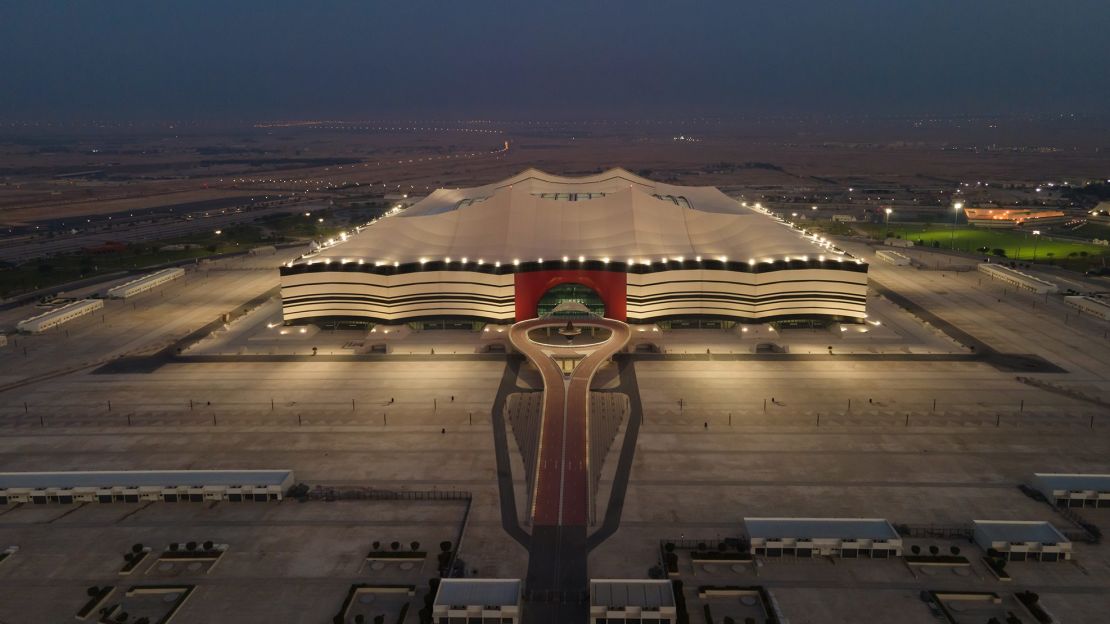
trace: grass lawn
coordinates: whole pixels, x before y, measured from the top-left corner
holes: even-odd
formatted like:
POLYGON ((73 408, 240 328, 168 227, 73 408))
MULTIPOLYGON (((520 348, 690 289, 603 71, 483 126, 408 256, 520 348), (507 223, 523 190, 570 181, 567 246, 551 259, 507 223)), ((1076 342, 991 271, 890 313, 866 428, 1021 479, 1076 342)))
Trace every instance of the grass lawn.
POLYGON ((89 277, 159 265, 171 262, 245 250, 269 242, 263 239, 259 230, 251 226, 234 226, 223 231, 221 235, 207 234, 162 241, 132 244, 124 252, 93 254, 83 252, 49 257, 27 262, 14 267, 0 268, 0 297, 4 298, 21 293, 65 283, 89 277), (174 243, 188 243, 200 246, 190 249, 161 251, 159 247, 174 243))
POLYGON ((959 226, 954 229, 949 225, 931 224, 895 224, 886 227, 880 224, 854 224, 857 228, 876 238, 883 236, 884 231, 891 231, 898 237, 931 246, 936 242, 941 249, 955 248, 960 251, 981 253, 981 249, 1003 249, 1007 258, 1017 260, 1033 260, 1036 253, 1036 260, 1043 262, 1051 260, 1063 264, 1076 264, 1101 263, 1101 256, 1110 255, 1110 248, 1092 244, 1053 238, 1047 235, 1035 236, 1030 232, 1022 231, 959 226))

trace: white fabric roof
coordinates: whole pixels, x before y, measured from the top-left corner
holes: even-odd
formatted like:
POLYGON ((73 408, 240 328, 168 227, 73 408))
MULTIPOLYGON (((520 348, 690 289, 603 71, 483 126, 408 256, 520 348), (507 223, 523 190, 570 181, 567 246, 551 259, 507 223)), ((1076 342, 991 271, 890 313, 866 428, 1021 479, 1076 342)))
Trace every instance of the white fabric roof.
POLYGON ((826 251, 783 223, 740 204, 713 187, 684 187, 654 182, 618 168, 579 179, 553 175, 530 169, 496 184, 464 189, 439 189, 403 212, 384 218, 341 243, 318 252, 313 259, 362 259, 368 262, 400 263, 450 259, 508 263, 515 259, 526 261, 584 256, 589 260, 610 258, 615 261, 725 255, 734 261, 818 254, 826 251), (579 193, 577 201, 540 195, 579 193))

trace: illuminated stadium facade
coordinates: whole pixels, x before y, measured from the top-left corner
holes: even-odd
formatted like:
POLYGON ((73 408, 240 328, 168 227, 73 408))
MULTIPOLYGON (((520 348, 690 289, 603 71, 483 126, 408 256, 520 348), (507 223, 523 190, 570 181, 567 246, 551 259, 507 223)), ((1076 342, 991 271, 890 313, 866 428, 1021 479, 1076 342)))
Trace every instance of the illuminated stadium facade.
POLYGON ((712 187, 677 186, 655 182, 619 169, 579 178, 558 176, 531 169, 509 179, 482 187, 438 190, 406 210, 397 211, 281 268, 283 314, 287 323, 325 318, 397 323, 438 319, 500 323, 524 320, 549 312, 561 301, 578 301, 605 317, 635 323, 688 319, 723 319, 744 322, 778 319, 820 318, 850 320, 866 317, 867 265, 813 235, 809 235, 759 209, 745 206, 712 187))

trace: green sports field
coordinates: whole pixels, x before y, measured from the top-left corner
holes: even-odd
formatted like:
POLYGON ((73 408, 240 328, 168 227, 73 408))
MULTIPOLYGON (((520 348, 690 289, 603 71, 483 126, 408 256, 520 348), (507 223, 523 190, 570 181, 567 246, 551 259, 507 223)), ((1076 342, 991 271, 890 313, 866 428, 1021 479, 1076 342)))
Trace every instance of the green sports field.
POLYGON ((878 224, 857 224, 856 227, 877 238, 882 237, 884 232, 892 232, 896 236, 929 246, 938 246, 943 249, 953 248, 967 252, 977 252, 984 248, 989 250, 1003 249, 1007 258, 1018 260, 1033 260, 1035 252, 1037 261, 1088 261, 1097 256, 1110 255, 1110 248, 1093 244, 1053 238, 1047 235, 1035 236, 1030 232, 959 226, 954 229, 950 225, 932 224, 892 224, 888 227, 878 224))

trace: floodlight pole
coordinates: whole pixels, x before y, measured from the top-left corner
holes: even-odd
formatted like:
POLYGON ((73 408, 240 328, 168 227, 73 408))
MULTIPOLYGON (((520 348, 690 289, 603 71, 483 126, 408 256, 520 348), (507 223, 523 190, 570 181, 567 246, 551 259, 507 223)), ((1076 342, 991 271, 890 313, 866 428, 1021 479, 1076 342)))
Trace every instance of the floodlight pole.
POLYGON ((950 248, 954 251, 954 235, 957 224, 958 216, 959 212, 963 206, 963 202, 957 202, 953 205, 954 211, 953 223, 950 235, 950 248))

